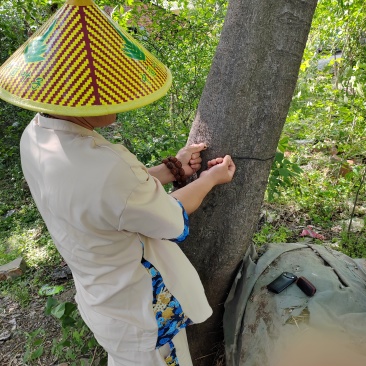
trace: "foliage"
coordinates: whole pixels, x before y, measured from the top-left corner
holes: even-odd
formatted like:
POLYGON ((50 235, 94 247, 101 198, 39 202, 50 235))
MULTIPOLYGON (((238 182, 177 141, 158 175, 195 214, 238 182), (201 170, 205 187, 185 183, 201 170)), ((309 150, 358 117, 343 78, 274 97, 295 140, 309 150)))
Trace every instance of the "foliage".
MULTIPOLYGON (((289 137, 289 144, 292 148, 289 161, 299 165, 303 172, 295 177, 295 186, 282 186, 281 196, 274 196, 276 203, 295 203, 309 215, 311 224, 320 224, 325 228, 329 228, 338 220, 351 216, 350 203, 354 202, 357 193, 359 204, 366 204, 365 189, 358 189, 360 185, 360 175, 365 163, 366 154, 364 133, 365 129, 365 106, 364 95, 366 83, 365 66, 366 59, 365 42, 366 9, 363 1, 355 0, 344 1, 328 0, 321 0, 316 11, 300 71, 298 82, 282 136, 289 137)), ((269 180, 269 190, 272 182, 277 178, 274 169, 269 180)), ((271 197, 270 189, 267 196, 271 197)))
POLYGON ((273 225, 269 223, 265 223, 258 232, 255 233, 253 237, 253 243, 259 246, 269 243, 281 243, 288 242, 292 235, 292 231, 285 226, 280 225, 280 226, 273 225))
POLYGON ((21 254, 29 265, 35 264, 39 265, 46 264, 50 265, 60 258, 55 249, 51 239, 43 221, 27 189, 23 187, 24 183, 20 168, 17 164, 9 173, 9 171, 0 178, 1 189, 0 190, 0 249, 2 254, 0 257, 0 264, 3 264, 14 259, 21 254))
POLYGON ((91 362, 89 365, 92 365, 95 360, 99 366, 107 365, 107 361, 105 353, 98 345, 94 337, 78 313, 76 304, 69 302, 59 302, 54 297, 49 296, 46 303, 45 312, 46 315, 52 315, 60 321, 62 333, 59 339, 53 339, 52 353, 57 357, 58 361, 63 361, 70 362, 70 366, 76 366, 77 364, 76 360, 80 359, 80 356, 88 357, 91 362))
POLYGON ((298 164, 289 160, 285 156, 289 146, 288 147, 289 138, 285 136, 280 140, 271 170, 270 176, 268 181, 267 192, 267 197, 269 201, 273 201, 275 196, 281 195, 281 189, 288 189, 292 188, 299 191, 300 189, 296 182, 295 178, 301 173, 303 172, 298 164))
MULTIPOLYGON (((107 364, 107 358, 104 351, 97 343, 94 337, 80 316, 75 303, 59 301, 50 295, 60 291, 60 286, 46 286, 42 286, 44 291, 40 291, 43 295, 48 296, 45 308, 45 315, 54 317, 60 322, 61 330, 61 335, 57 338, 53 339, 51 352, 59 362, 67 362, 71 366, 83 365, 84 363, 90 366, 94 365, 102 366, 107 364)), ((46 339, 47 333, 43 328, 39 328, 31 332, 25 332, 26 339, 23 360, 26 363, 39 360, 44 352, 44 344, 46 339)))
POLYGON ((366 258, 366 234, 364 230, 359 233, 351 233, 343 232, 341 236, 340 244, 343 252, 351 257, 356 258, 366 258))
POLYGON ((32 332, 26 333, 25 332, 26 338, 26 349, 25 353, 23 357, 23 361, 26 363, 30 362, 28 361, 33 361, 37 359, 42 355, 44 350, 44 345, 43 347, 45 337, 45 333, 44 329, 40 328, 32 332))
POLYGON ((135 37, 151 52, 171 70, 173 77, 173 84, 167 96, 152 104, 140 109, 118 115, 118 125, 114 129, 114 135, 117 141, 124 143, 141 161, 148 165, 152 165, 166 156, 175 154, 186 142, 190 126, 196 110, 218 41, 226 9, 226 2, 222 0, 198 0, 191 2, 181 0, 173 3, 179 10, 178 16, 168 10, 174 5, 167 2, 167 8, 147 2, 129 2, 130 10, 125 11, 119 8, 113 12, 113 18, 122 24, 127 24, 129 28, 137 30, 135 37))
POLYGON ((43 23, 45 18, 56 11, 59 5, 64 2, 61 0, 56 0, 52 1, 44 0, 35 0, 31 1, 27 0, 11 0, 13 1, 2 0, 0 3, 0 38, 2 46, 0 50, 0 65, 43 23))
POLYGON ((22 278, 18 278, 11 282, 5 281, 0 282, 0 293, 1 297, 9 296, 19 303, 22 307, 26 307, 30 304, 32 299, 32 295, 31 291, 28 286, 29 284, 26 279, 22 278))
MULTIPOLYGON (((366 5, 363 0, 319 0, 293 99, 269 179, 266 199, 281 207, 295 207, 299 225, 311 224, 328 231, 333 241, 339 243, 339 249, 352 256, 366 256, 365 230, 354 234, 338 221, 365 215, 366 191, 363 179, 366 159, 365 129, 366 55, 366 5), (342 226, 341 232, 331 232, 335 226, 342 226)), ((130 30, 135 37, 170 68, 173 75, 173 85, 167 96, 149 106, 119 115, 117 123, 100 131, 113 142, 122 143, 134 153, 148 166, 154 165, 166 156, 173 155, 186 141, 217 44, 228 2, 221 0, 168 1, 164 2, 135 1, 97 0, 98 5, 113 7, 112 18, 130 30), (180 8, 178 15, 169 11, 169 7, 180 8)), ((49 282, 49 269, 61 261, 23 179, 19 156, 19 142, 22 131, 34 114, 0 101, 0 265, 23 255, 29 267, 25 275, 11 282, 0 283, 0 296, 11 296, 23 306, 28 306, 41 287, 49 282)), ((63 3, 63 0, 2 0, 0 4, 0 65, 63 3)), ((47 303, 46 313, 60 319, 61 335, 53 341, 52 353, 61 359, 74 364, 81 355, 103 357, 92 336, 72 303, 60 302, 49 296, 47 303)), ((279 219, 276 223, 265 223, 252 239, 257 245, 294 240, 299 234, 279 219)), ((38 361, 42 354, 42 341, 47 334, 42 328, 26 334, 24 362, 38 361)))

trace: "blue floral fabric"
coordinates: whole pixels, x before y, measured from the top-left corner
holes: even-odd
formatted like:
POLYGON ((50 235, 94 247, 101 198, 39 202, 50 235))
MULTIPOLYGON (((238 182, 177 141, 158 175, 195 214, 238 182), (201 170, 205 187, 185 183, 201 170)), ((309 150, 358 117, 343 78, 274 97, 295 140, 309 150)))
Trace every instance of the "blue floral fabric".
MULTIPOLYGON (((179 301, 171 294, 164 284, 162 276, 156 268, 148 261, 142 258, 141 262, 150 274, 152 279, 153 297, 153 308, 158 326, 158 336, 156 346, 157 349, 168 343, 170 347, 170 355, 165 360, 167 366, 179 366, 179 363, 174 345, 172 341, 173 337, 182 329, 193 323, 184 313, 179 301)), ((182 209, 182 212, 184 220, 184 229, 182 234, 178 238, 168 240, 179 243, 186 239, 189 233, 189 222, 188 215, 180 201, 176 200, 182 209)))
POLYGON ((179 301, 169 292, 164 283, 161 275, 157 269, 149 262, 143 258, 141 262, 148 271, 152 277, 153 295, 153 308, 158 326, 158 340, 157 338, 156 348, 159 348, 169 342, 171 349, 171 353, 167 360, 167 365, 172 366, 179 366, 178 360, 175 354, 174 346, 172 342, 173 337, 182 329, 193 323, 184 313, 179 301))
POLYGON ((179 200, 176 200, 182 209, 182 213, 184 221, 184 229, 182 233, 179 237, 172 239, 168 239, 178 244, 182 242, 186 239, 189 234, 189 218, 187 213, 184 208, 182 204, 179 200))
POLYGON ((176 350, 172 342, 169 343, 170 347, 170 354, 165 360, 167 366, 179 366, 179 365, 178 359, 176 355, 176 350))

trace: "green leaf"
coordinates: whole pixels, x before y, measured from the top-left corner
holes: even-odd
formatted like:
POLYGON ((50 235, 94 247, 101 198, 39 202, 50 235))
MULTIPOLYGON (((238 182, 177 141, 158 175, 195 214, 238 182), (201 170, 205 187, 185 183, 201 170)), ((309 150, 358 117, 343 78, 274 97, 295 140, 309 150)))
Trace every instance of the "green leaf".
POLYGON ((65 312, 65 303, 61 303, 51 310, 51 314, 57 318, 60 319, 64 316, 65 312))
POLYGON ((28 362, 31 356, 31 353, 29 349, 24 353, 23 360, 24 362, 28 362))
POLYGON ((73 326, 76 322, 75 321, 72 317, 68 316, 63 316, 62 319, 62 326, 65 328, 69 326, 73 326))
POLYGON ((77 308, 76 304, 68 302, 63 303, 65 304, 65 315, 69 316, 70 315, 74 312, 77 308))
POLYGON ((56 305, 58 303, 57 300, 52 297, 48 297, 45 308, 45 314, 47 315, 51 315, 52 311, 52 310, 56 305))
POLYGON ((43 353, 44 348, 45 347, 41 346, 40 347, 36 349, 36 350, 31 353, 30 359, 33 360, 34 360, 40 357, 43 353))
POLYGON ((286 148, 287 150, 289 139, 290 138, 286 136, 284 137, 279 141, 278 146, 278 150, 282 152, 285 152, 286 148))
POLYGON ((287 177, 292 176, 291 170, 290 172, 288 169, 284 168, 280 168, 279 171, 280 175, 284 177, 287 177))
POLYGON ((299 174, 303 172, 303 171, 300 166, 296 164, 292 164, 292 169, 295 173, 299 174))
POLYGON ((43 286, 42 286, 40 290, 38 292, 39 295, 44 296, 49 296, 57 294, 63 291, 65 287, 61 286, 52 286, 47 284, 43 286))
POLYGON ((96 346, 97 344, 97 343, 94 337, 88 341, 87 345, 89 349, 90 349, 96 346))
POLYGON ((280 163, 282 162, 284 158, 284 154, 281 152, 276 152, 276 153, 275 157, 274 162, 280 163))
POLYGON ((64 340, 66 341, 62 342, 62 346, 65 347, 70 347, 71 345, 71 344, 70 340, 64 340))
POLYGON ((41 338, 37 339, 33 342, 33 346, 39 346, 43 343, 43 339, 39 339, 41 338))

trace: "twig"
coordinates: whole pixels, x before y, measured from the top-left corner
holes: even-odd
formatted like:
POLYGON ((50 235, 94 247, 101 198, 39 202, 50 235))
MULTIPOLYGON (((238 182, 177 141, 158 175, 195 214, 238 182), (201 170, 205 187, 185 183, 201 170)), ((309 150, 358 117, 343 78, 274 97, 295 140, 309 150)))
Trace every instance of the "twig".
MULTIPOLYGON (((21 343, 16 346, 16 347, 11 350, 10 354, 13 354, 15 350, 19 349, 18 348, 26 343, 26 341, 25 341, 21 343)), ((10 360, 9 365, 10 366, 11 366, 13 361, 18 356, 16 355, 10 360)), ((4 357, 0 360, 5 360, 5 357, 4 357)))
POLYGON ((353 207, 349 224, 347 234, 347 238, 349 238, 349 236, 351 228, 354 215, 356 206, 358 199, 359 194, 362 187, 365 181, 366 177, 366 167, 365 167, 361 181, 357 191, 353 207))
POLYGON ((207 355, 202 356, 195 359, 195 360, 199 360, 205 358, 216 354, 216 352, 212 352, 214 353, 211 353, 207 355))
POLYGON ((95 358, 96 354, 98 348, 96 347, 94 350, 93 356, 91 361, 90 366, 92 366, 95 358))

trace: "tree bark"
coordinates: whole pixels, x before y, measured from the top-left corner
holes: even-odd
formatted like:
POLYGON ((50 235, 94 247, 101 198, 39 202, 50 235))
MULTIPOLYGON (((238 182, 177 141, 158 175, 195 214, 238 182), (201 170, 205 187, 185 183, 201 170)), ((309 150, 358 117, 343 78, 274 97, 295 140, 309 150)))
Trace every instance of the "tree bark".
POLYGON ((221 37, 191 131, 188 143, 207 142, 209 149, 203 154, 204 164, 210 159, 217 156, 231 155, 237 167, 236 175, 230 184, 216 187, 206 198, 200 208, 191 218, 191 235, 182 248, 199 273, 214 313, 205 323, 188 328, 190 347, 195 366, 214 366, 214 359, 222 350, 222 322, 224 303, 242 258, 255 232, 271 166, 297 81, 298 73, 317 0, 232 0, 229 5, 221 37))

